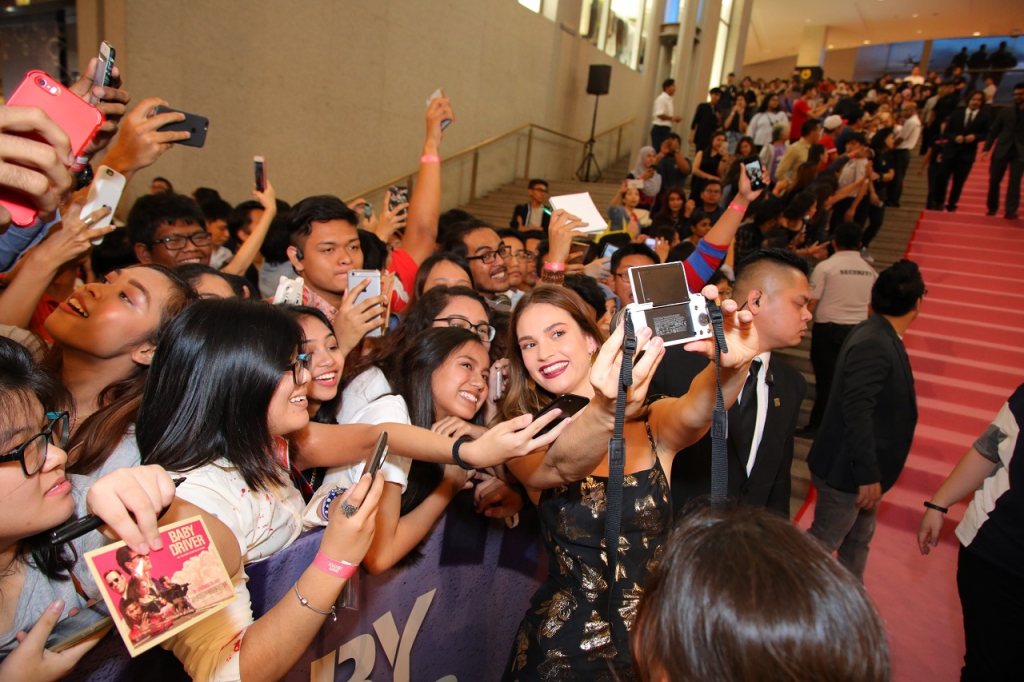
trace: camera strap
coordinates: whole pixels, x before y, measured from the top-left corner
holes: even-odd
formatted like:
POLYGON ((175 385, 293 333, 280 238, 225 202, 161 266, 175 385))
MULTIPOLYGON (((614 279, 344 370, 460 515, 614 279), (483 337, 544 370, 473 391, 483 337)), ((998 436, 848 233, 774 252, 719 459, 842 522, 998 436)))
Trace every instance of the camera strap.
POLYGON ((614 585, 617 573, 618 550, 620 537, 625 456, 625 441, 623 435, 628 388, 632 385, 632 374, 633 360, 637 347, 637 343, 631 315, 625 314, 624 326, 623 354, 620 371, 613 435, 608 444, 609 472, 606 494, 605 543, 607 562, 610 571, 608 580, 609 592, 608 619, 612 619, 614 585))
POLYGON ((710 431, 712 444, 711 481, 710 497, 712 502, 722 502, 726 500, 728 492, 728 456, 727 452, 728 414, 725 408, 721 384, 720 369, 721 353, 729 351, 724 334, 724 315, 720 305, 708 299, 707 307, 715 342, 715 358, 716 402, 710 431))

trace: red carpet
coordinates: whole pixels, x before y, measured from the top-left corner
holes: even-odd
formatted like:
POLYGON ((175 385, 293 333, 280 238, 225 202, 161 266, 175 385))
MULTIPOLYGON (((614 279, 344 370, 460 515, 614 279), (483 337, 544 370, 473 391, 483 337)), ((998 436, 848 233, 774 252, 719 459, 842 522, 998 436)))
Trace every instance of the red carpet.
MULTIPOLYGON (((864 581, 889 631, 896 680, 903 682, 941 682, 958 680, 964 650, 961 611, 955 583, 958 542, 953 531, 967 507, 963 502, 950 509, 940 544, 929 556, 921 556, 915 542, 923 506, 1024 377, 1024 253, 1024 221, 985 216, 989 164, 978 162, 967 182, 956 213, 923 211, 908 249, 908 257, 920 265, 929 292, 920 315, 904 338, 912 366, 918 399, 919 421, 907 465, 895 487, 884 495, 864 581)), ((813 516, 813 511, 798 518, 799 525, 807 529, 813 516)))

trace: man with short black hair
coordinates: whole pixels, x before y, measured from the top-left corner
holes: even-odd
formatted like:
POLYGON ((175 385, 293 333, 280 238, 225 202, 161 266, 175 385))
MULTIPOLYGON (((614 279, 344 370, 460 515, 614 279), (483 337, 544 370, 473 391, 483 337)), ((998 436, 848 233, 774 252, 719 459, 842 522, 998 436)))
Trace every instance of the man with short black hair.
POLYGON ((484 297, 492 308, 510 310, 512 301, 506 294, 510 287, 508 275, 508 263, 512 256, 512 250, 502 242, 501 238, 494 229, 474 217, 450 228, 441 246, 441 251, 454 253, 466 259, 469 264, 474 289, 484 297))
POLYGON ((811 301, 808 308, 815 314, 814 332, 811 341, 810 357, 815 376, 815 401, 806 432, 816 432, 827 406, 838 355, 844 341, 854 327, 868 317, 872 287, 878 275, 871 265, 860 256, 862 229, 856 222, 843 222, 835 228, 832 243, 835 253, 815 267, 810 279, 811 301))
POLYGON ((687 177, 692 171, 691 163, 681 152, 681 137, 674 132, 670 132, 660 147, 660 158, 655 167, 662 178, 661 193, 659 200, 660 202, 668 190, 677 187, 682 187, 687 177))
POLYGON ((718 87, 710 89, 709 102, 702 102, 697 106, 691 126, 689 138, 689 143, 694 145, 697 151, 705 150, 710 142, 714 133, 718 128, 720 124, 719 118, 716 112, 716 107, 721 97, 721 91, 718 87))
POLYGON ((338 198, 330 195, 320 195, 304 199, 296 204, 287 216, 290 245, 287 250, 289 261, 303 281, 301 300, 303 305, 313 306, 322 311, 332 323, 343 355, 355 348, 367 333, 382 324, 385 311, 382 296, 369 297, 356 305, 354 300, 367 286, 362 284, 350 289, 348 282, 349 272, 363 268, 363 254, 357 226, 360 222, 359 216, 338 198))
POLYGON ((829 399, 818 433, 807 459, 818 497, 810 533, 830 552, 838 551, 838 561, 862 581, 871 539, 875 528, 877 508, 883 493, 895 484, 908 455, 918 417, 913 376, 902 337, 919 313, 927 290, 916 263, 903 259, 878 275, 871 292, 872 315, 852 330, 840 350, 829 399))
POLYGON ((513 229, 547 229, 549 225, 551 210, 544 205, 548 198, 548 184, 546 180, 536 178, 530 180, 528 184, 528 194, 531 199, 527 202, 516 206, 509 227, 513 229))
POLYGON ((129 236, 137 259, 142 264, 154 263, 170 267, 191 263, 209 265, 213 248, 211 235, 207 230, 204 216, 199 206, 191 197, 172 193, 160 193, 141 196, 131 208, 127 220, 129 236))
POLYGON ((716 180, 708 180, 704 186, 699 197, 699 201, 696 208, 703 211, 711 220, 712 224, 716 223, 725 211, 725 207, 721 206, 722 194, 722 185, 720 181, 716 180))
POLYGON ((648 265, 660 264, 660 258, 650 247, 642 243, 630 243, 617 250, 611 257, 610 266, 610 273, 605 283, 617 297, 621 307, 633 302, 633 295, 628 272, 629 268, 648 265))
POLYGON ((662 144, 671 132, 672 124, 681 121, 681 117, 675 115, 673 97, 676 91, 675 79, 669 78, 662 83, 663 92, 655 99, 651 132, 652 145, 656 151, 661 149, 662 144))
POLYGON ((808 81, 801 87, 801 97, 794 102, 791 120, 790 141, 794 142, 805 135, 802 131, 803 124, 810 120, 814 120, 824 115, 831 105, 831 101, 822 103, 812 106, 818 94, 817 84, 808 81))
MULTIPOLYGON (((771 351, 798 345, 805 334, 811 315, 809 310, 808 267, 804 259, 785 249, 765 249, 756 252, 741 265, 731 298, 752 313, 761 353, 752 361, 747 380, 735 405, 728 410, 728 491, 730 497, 741 503, 765 508, 789 518, 790 509, 791 473, 796 423, 806 390, 806 383, 802 376, 771 351)), ((709 494, 711 485, 711 439, 709 434, 675 458, 671 472, 673 505, 678 511, 692 498, 709 494)), ((669 347, 653 378, 649 394, 684 395, 696 375, 709 363, 707 359, 685 351, 682 345, 669 347)))

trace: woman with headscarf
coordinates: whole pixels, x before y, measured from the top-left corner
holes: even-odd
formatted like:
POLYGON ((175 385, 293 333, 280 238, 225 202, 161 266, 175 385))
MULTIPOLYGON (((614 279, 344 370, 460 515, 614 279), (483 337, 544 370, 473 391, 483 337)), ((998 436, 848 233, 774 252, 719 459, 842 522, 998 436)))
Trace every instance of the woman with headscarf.
POLYGON ((640 193, 639 207, 649 210, 653 207, 655 200, 661 189, 662 179, 655 166, 661 161, 662 155, 656 152, 652 146, 645 146, 639 150, 636 163, 632 172, 628 173, 627 180, 643 180, 643 186, 637 188, 640 193))

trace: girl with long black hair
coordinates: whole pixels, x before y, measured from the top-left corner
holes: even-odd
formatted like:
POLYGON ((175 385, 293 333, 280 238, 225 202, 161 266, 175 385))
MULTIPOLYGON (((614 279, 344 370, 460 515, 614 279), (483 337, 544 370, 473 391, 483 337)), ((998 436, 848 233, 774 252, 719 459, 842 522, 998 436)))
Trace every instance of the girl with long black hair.
POLYGON ((159 464, 187 478, 162 523, 203 515, 234 584, 237 600, 225 609, 163 643, 181 660, 190 676, 198 680, 277 680, 290 670, 314 637, 369 546, 384 479, 365 477, 329 505, 329 522, 320 544, 321 554, 273 608, 253 622, 243 565, 266 558, 290 545, 301 532, 302 497, 290 479, 294 468, 284 437, 307 425, 308 355, 301 353, 302 329, 291 315, 267 303, 213 299, 197 302, 176 318, 161 336, 139 409, 136 434, 144 464, 159 464))

